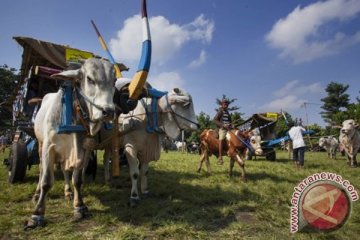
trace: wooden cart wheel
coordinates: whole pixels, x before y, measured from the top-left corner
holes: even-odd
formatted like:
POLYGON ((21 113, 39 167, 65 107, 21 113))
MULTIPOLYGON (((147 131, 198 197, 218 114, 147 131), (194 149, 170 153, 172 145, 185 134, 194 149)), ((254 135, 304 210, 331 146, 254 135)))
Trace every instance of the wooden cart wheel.
POLYGON ((16 142, 13 142, 11 147, 9 159, 8 174, 8 179, 9 183, 12 183, 21 182, 24 180, 26 173, 27 163, 28 159, 26 145, 22 140, 20 140, 16 142))

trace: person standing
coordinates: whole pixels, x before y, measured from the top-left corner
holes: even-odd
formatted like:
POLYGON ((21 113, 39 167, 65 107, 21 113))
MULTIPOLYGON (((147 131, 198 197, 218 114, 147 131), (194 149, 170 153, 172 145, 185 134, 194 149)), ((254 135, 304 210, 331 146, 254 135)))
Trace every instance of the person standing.
POLYGON ((218 111, 213 120, 216 125, 219 129, 219 149, 218 164, 222 165, 223 164, 223 160, 222 156, 223 152, 222 150, 225 142, 227 131, 231 129, 231 120, 230 115, 228 110, 229 102, 227 99, 222 99, 221 103, 221 107, 218 110, 218 111))
POLYGON ((291 127, 288 133, 291 140, 292 140, 293 150, 293 158, 295 166, 298 167, 303 168, 304 166, 304 160, 305 146, 306 146, 302 135, 304 131, 307 131, 301 126, 296 126, 292 123, 291 122, 290 127, 291 127))

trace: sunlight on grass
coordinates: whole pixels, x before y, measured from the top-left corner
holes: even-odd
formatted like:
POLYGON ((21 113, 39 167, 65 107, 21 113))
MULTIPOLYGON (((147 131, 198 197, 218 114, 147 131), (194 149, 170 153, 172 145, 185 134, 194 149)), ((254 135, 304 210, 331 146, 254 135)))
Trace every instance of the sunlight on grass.
MULTIPOLYGON (((329 160, 325 153, 307 152, 305 156, 305 170, 296 170, 291 160, 287 160, 287 152, 277 151, 278 160, 272 162, 261 158, 246 161, 247 183, 241 182, 239 166, 235 165, 233 178, 228 177, 229 163, 227 158, 222 166, 216 165, 216 158, 211 158, 212 175, 203 170, 200 174, 196 172, 200 155, 174 152, 163 153, 160 160, 150 164, 149 177, 150 196, 142 201, 137 208, 129 208, 128 203, 131 185, 126 167, 122 168, 120 177, 115 181, 116 188, 104 184, 102 160, 99 153, 99 166, 96 181, 89 180, 83 188, 84 200, 92 213, 92 217, 81 222, 72 222, 73 203, 64 199, 64 187, 61 173, 56 172, 56 181, 48 197, 47 204, 47 226, 28 232, 22 231, 22 223, 30 216, 34 206, 31 199, 36 187, 38 170, 38 166, 34 166, 28 172, 24 183, 11 185, 7 181, 7 170, 3 164, 0 168, 0 185, 1 189, 0 200, 0 238, 47 239, 245 239, 287 239, 295 237, 299 239, 352 239, 358 232, 360 221, 360 207, 358 202, 354 202, 351 217, 344 227, 332 233, 299 233, 291 236, 289 229, 290 199, 296 185, 307 176, 322 171, 334 172, 349 180, 358 191, 360 187, 359 169, 352 169, 347 166, 343 157, 337 160, 329 160)), ((1 162, 4 155, 0 155, 1 162)))

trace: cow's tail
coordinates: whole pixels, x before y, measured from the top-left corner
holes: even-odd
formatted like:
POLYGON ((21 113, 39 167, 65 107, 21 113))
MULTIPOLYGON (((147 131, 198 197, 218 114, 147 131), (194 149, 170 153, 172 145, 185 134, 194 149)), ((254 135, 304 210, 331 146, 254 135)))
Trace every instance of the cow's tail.
POLYGON ((204 148, 203 142, 200 142, 199 148, 199 152, 198 150, 200 157, 202 155, 203 151, 203 146, 204 148))

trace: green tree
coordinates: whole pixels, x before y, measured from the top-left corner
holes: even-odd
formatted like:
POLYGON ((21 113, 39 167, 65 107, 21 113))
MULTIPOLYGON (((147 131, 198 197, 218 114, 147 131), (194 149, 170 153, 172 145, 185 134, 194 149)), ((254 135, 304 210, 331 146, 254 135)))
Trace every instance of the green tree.
POLYGON ((349 119, 353 119, 358 122, 360 121, 360 103, 352 103, 347 106, 346 110, 338 112, 337 113, 333 115, 334 123, 335 121, 337 125, 341 125, 341 123, 345 120, 349 119))
POLYGON ((16 69, 8 67, 7 65, 2 65, 4 66, 0 66, 0 81, 1 85, 0 90, 0 117, 1 115, 0 122, 0 132, 4 132, 4 130, 11 127, 12 123, 12 102, 8 100, 10 100, 14 90, 18 82, 20 77, 16 69))
POLYGON ((346 111, 348 115, 348 119, 353 119, 358 123, 360 123, 360 102, 357 103, 349 104, 349 106, 348 106, 346 111))
POLYGON ((197 121, 199 125, 199 129, 196 131, 185 131, 185 135, 187 142, 189 142, 194 141, 199 142, 199 136, 204 129, 212 129, 216 127, 214 123, 208 114, 204 113, 205 112, 200 112, 200 114, 196 116, 197 121))
POLYGON ((316 133, 313 134, 316 136, 321 136, 325 135, 325 129, 320 126, 319 125, 315 123, 316 124, 308 125, 307 128, 308 130, 312 130, 316 133))
POLYGON ((334 82, 331 82, 325 89, 328 95, 320 100, 324 103, 321 107, 324 111, 320 113, 325 122, 331 125, 333 125, 340 124, 339 120, 339 116, 335 117, 336 115, 349 105, 349 96, 346 92, 349 86, 334 82))
POLYGON ((236 127, 240 126, 240 124, 245 120, 242 117, 243 113, 238 112, 234 112, 230 114, 231 120, 232 123, 234 127, 236 127))

